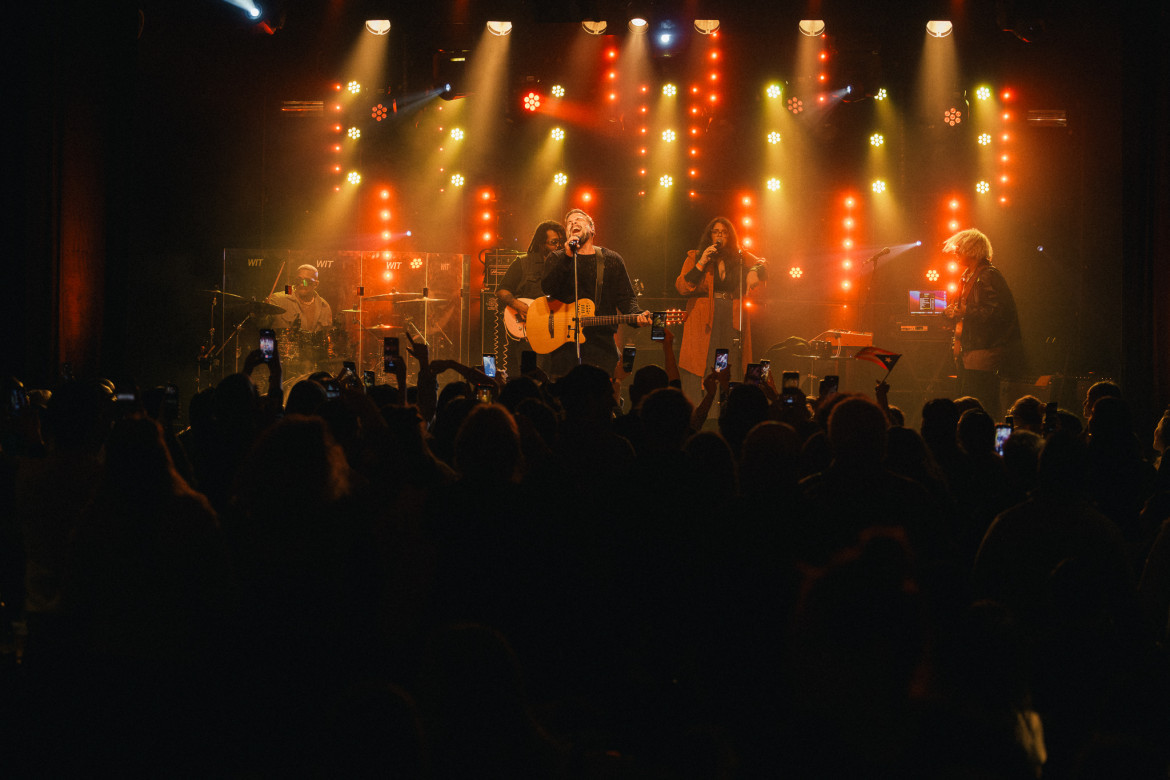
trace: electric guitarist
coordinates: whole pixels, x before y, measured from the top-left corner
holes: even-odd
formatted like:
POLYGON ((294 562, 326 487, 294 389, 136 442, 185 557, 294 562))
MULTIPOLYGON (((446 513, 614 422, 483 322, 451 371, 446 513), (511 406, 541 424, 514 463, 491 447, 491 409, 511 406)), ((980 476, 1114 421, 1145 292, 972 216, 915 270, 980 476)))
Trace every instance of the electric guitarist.
POLYGON ((960 394, 974 396, 982 402, 984 409, 996 419, 1000 410, 999 379, 1001 374, 1009 376, 1020 370, 1023 360, 1021 331, 1015 300, 1003 274, 992 262, 993 248, 986 235, 973 228, 957 232, 943 243, 943 254, 953 254, 964 267, 958 302, 949 306, 943 315, 954 323, 955 333, 953 347, 958 373, 960 394))
MULTIPOLYGON (((640 308, 623 259, 618 253, 594 244, 595 226, 591 217, 581 209, 571 209, 566 216, 566 232, 568 240, 564 248, 556 252, 549 258, 542 284, 542 291, 551 298, 566 304, 576 305, 579 298, 595 301, 595 315, 636 315, 633 324, 640 328, 651 324, 651 312, 640 308), (574 266, 578 272, 574 278, 574 266)), ((612 374, 619 357, 616 341, 617 323, 586 326, 582 329, 585 341, 580 344, 580 362, 591 364, 612 374)), ((562 376, 578 364, 578 343, 574 340, 554 350, 550 356, 550 376, 562 376)), ((578 316, 587 316, 582 312, 578 316)))

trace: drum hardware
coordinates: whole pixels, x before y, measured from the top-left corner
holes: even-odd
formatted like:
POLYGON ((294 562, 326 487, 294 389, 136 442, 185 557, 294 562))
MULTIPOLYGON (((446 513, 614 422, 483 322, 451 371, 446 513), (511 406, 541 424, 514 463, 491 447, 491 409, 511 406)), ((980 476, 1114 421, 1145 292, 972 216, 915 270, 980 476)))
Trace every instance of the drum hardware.
POLYGON ((194 292, 222 296, 225 298, 231 298, 238 299, 242 301, 244 300, 243 296, 236 294, 213 289, 198 289, 194 292))
POLYGON ((394 300, 406 298, 406 301, 400 300, 397 302, 411 302, 418 298, 418 294, 394 291, 365 297, 364 301, 371 301, 394 300))
POLYGON ((243 301, 241 302, 232 302, 225 304, 232 309, 235 314, 246 312, 249 316, 257 316, 276 315, 284 313, 284 309, 277 305, 259 301, 243 301))

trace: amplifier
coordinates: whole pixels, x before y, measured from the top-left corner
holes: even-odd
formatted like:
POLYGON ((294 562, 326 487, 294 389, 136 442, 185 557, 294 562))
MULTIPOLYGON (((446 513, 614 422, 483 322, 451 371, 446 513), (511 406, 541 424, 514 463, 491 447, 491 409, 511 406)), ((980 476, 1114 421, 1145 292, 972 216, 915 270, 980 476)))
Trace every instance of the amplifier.
POLYGON ((484 265, 484 289, 493 292, 498 289, 500 282, 510 266, 517 258, 521 257, 526 253, 513 250, 497 249, 495 250, 486 250, 481 254, 484 265))
POLYGON ((931 324, 915 318, 908 322, 902 321, 897 322, 897 329, 893 334, 897 336, 916 340, 937 341, 949 341, 953 332, 939 324, 931 324))

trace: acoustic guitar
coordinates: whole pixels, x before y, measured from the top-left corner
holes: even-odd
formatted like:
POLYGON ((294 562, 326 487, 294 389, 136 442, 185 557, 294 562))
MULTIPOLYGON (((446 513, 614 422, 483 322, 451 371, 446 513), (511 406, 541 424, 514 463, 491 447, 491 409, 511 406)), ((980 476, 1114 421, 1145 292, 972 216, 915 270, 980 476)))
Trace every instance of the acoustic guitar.
MULTIPOLYGON (((532 350, 540 354, 547 354, 564 344, 576 341, 583 343, 585 339, 582 329, 586 327, 621 324, 635 324, 639 314, 594 316, 595 303, 588 299, 579 299, 574 312, 574 305, 545 297, 534 299, 518 298, 529 305, 526 321, 520 321, 511 307, 506 307, 504 314, 505 326, 510 336, 516 339, 528 338, 532 350)), ((681 309, 655 313, 661 316, 665 325, 678 324, 685 320, 686 312, 681 309)))

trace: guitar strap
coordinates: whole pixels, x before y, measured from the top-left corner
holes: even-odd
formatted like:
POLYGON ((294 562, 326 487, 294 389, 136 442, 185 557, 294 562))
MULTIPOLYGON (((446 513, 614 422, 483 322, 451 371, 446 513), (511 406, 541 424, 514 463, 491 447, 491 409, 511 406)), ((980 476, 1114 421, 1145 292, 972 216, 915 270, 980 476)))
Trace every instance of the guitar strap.
POLYGON ((600 306, 601 294, 604 278, 605 264, 605 254, 603 249, 598 246, 595 258, 596 273, 594 302, 596 307, 595 312, 601 315, 600 306))

